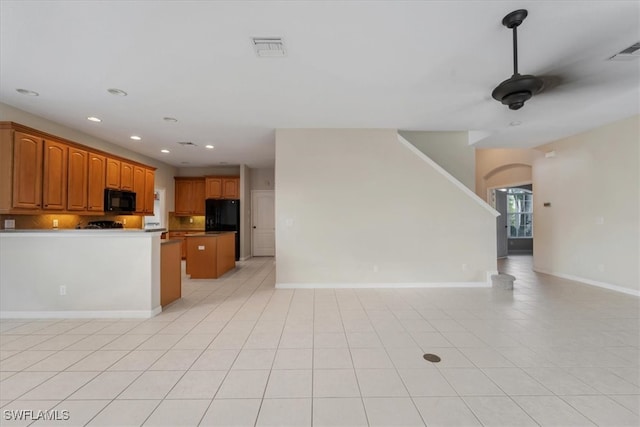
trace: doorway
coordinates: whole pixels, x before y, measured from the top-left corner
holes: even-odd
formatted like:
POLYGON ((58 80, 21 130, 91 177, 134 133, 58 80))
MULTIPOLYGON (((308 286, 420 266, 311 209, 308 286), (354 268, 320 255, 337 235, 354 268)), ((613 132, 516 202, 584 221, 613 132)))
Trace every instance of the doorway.
POLYGON ((496 227, 497 239, 497 258, 503 258, 509 255, 533 255, 533 191, 532 184, 525 184, 516 186, 496 188, 491 190, 491 199, 496 210, 501 214, 497 219, 496 227))
POLYGON ((274 190, 254 190, 251 192, 252 226, 252 256, 275 256, 275 215, 274 190))

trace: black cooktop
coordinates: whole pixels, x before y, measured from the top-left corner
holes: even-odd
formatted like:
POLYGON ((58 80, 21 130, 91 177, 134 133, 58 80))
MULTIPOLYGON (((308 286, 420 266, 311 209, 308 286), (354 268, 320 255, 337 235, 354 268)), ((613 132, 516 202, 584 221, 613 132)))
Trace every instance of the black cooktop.
POLYGON ((120 229, 125 228, 121 222, 115 221, 104 220, 100 221, 91 221, 83 228, 88 229, 120 229))

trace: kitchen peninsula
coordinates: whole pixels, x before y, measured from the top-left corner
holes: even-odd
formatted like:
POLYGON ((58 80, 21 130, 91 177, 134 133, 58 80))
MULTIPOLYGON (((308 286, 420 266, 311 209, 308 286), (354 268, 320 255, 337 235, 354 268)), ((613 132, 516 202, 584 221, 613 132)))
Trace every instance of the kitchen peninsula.
POLYGON ((205 232, 188 234, 185 236, 186 240, 186 272, 193 279, 207 279, 218 278, 231 269, 235 268, 235 232, 211 231, 205 232))
POLYGON ((162 230, 105 229, 101 230, 24 230, 0 231, 0 318, 145 318, 152 317, 161 312, 161 248, 160 237, 162 230))

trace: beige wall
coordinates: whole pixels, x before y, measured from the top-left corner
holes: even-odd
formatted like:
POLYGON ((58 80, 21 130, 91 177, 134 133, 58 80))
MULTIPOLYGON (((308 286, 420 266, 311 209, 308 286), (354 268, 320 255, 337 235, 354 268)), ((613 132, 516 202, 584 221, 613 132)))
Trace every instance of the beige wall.
POLYGON ((396 130, 276 130, 276 283, 280 286, 356 286, 412 284, 421 285, 486 282, 486 272, 496 270, 495 214, 470 191, 441 172, 410 144, 400 142, 396 130))
POLYGON ((398 131, 402 136, 458 180, 473 191, 475 187, 475 148, 469 145, 468 136, 468 132, 464 131, 434 131, 430 132, 424 131, 398 131))
POLYGON ((245 165, 240 165, 240 192, 241 208, 240 229, 241 233, 240 256, 241 259, 247 259, 251 257, 251 195, 250 186, 253 170, 245 165))
POLYGON ((251 190, 273 190, 275 185, 275 172, 274 168, 251 168, 251 190))
POLYGON ((157 168, 155 174, 155 188, 162 188, 166 189, 166 209, 172 212, 174 205, 174 177, 176 174, 176 168, 161 162, 126 149, 122 147, 88 135, 73 129, 23 111, 2 103, 0 103, 0 121, 11 121, 73 141, 80 144, 130 159, 157 168))
POLYGON ((475 172, 475 190, 477 195, 483 199, 488 201, 487 190, 492 188, 505 187, 530 183, 532 182, 532 165, 535 152, 531 149, 477 149, 475 159, 476 163, 475 172))
POLYGON ((640 296, 640 242, 640 120, 638 115, 591 131, 567 138, 539 147, 533 163, 534 207, 534 237, 535 241, 534 266, 536 270, 632 293, 640 296), (544 153, 555 151, 555 157, 545 157, 544 153), (543 203, 550 203, 551 207, 544 207, 543 203))

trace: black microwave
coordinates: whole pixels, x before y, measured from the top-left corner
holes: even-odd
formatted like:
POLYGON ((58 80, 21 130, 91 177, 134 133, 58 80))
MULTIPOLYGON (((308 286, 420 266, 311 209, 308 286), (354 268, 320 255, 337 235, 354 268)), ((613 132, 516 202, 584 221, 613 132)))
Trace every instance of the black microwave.
POLYGON ((104 211, 109 213, 122 214, 134 213, 136 209, 136 193, 130 191, 110 189, 104 189, 104 211))

